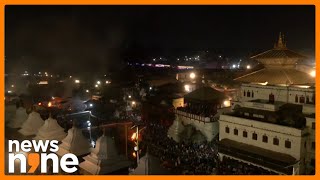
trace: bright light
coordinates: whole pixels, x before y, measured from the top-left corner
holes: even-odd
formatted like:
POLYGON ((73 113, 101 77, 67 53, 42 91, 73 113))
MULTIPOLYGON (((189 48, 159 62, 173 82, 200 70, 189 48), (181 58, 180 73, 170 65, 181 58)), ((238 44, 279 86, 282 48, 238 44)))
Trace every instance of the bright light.
POLYGON ((41 106, 43 104, 40 102, 39 101, 38 106, 41 106))
POLYGON ((48 107, 51 107, 52 105, 52 103, 50 101, 48 104, 48 107))
POLYGON ((55 98, 56 97, 52 97, 53 101, 55 98))
POLYGON ((267 81, 263 83, 258 83, 262 85, 267 85, 269 83, 267 81))
POLYGON ((8 93, 12 93, 13 92, 9 90, 8 93))
POLYGON ((134 151, 138 151, 139 150, 137 145, 136 147, 135 145, 134 150, 134 151))
POLYGON ((189 85, 185 85, 184 87, 185 91, 189 92, 190 90, 190 86, 189 85))
POLYGON ((91 143, 92 147, 95 147, 95 142, 93 140, 91 143))
POLYGON ((97 84, 100 85, 102 83, 99 81, 97 81, 97 84))
POLYGON ((132 105, 135 105, 137 103, 134 101, 132 101, 132 105))
POLYGON ((225 100, 223 103, 225 107, 229 107, 230 105, 230 100, 225 100))
POLYGON ((95 86, 96 87, 98 87, 97 83, 95 86))
POLYGON ((233 63, 232 68, 236 68, 236 65, 234 64, 233 63))
POLYGON ((89 90, 87 88, 86 92, 89 93, 89 90))
POLYGON ((76 79, 75 82, 76 83, 78 83, 76 84, 80 83, 80 80, 76 79))
POLYGON ((128 98, 131 98, 131 95, 129 95, 128 98))
POLYGON ((249 65, 246 66, 247 69, 251 69, 251 66, 249 65))
POLYGON ((132 142, 133 141, 136 140, 137 136, 136 132, 135 134, 134 132, 131 137, 132 142))
POLYGON ((93 107, 93 104, 91 103, 88 105, 91 107, 93 107))
POLYGON ((69 78, 72 78, 72 76, 69 76, 69 78))
POLYGON ((152 87, 149 87, 149 90, 152 90, 152 87))
POLYGON ((316 71, 314 70, 309 73, 311 75, 309 76, 315 77, 316 75, 316 71))
POLYGON ((135 159, 136 158, 136 154, 137 153, 133 152, 132 155, 135 159))
POLYGON ((193 79, 194 79, 196 75, 195 74, 193 71, 191 74, 190 72, 190 78, 193 79))
POLYGON ((12 85, 10 86, 13 88, 16 86, 12 85))
POLYGON ((106 80, 106 84, 109 84, 111 82, 107 81, 106 80))

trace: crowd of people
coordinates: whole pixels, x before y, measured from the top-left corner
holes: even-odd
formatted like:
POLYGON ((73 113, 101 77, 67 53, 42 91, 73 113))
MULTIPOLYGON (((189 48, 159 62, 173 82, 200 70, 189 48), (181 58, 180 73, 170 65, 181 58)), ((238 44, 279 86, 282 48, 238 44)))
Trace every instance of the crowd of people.
POLYGON ((142 135, 145 143, 148 147, 148 152, 153 155, 157 157, 161 160, 163 166, 168 169, 175 174, 183 174, 206 175, 214 174, 229 175, 272 175, 276 173, 270 171, 229 158, 223 157, 222 161, 219 160, 217 144, 217 139, 215 139, 210 142, 205 142, 201 144, 197 144, 190 142, 183 142, 177 143, 171 138, 167 137, 167 128, 159 124, 150 122, 146 130, 142 135))
POLYGON ((219 164, 219 171, 218 169, 219 174, 226 175, 262 175, 260 174, 267 175, 275 175, 277 174, 271 171, 268 171, 264 169, 260 168, 256 166, 251 165, 244 163, 240 163, 240 162, 233 159, 227 157, 223 157, 222 163, 221 161, 219 164))
POLYGON ((148 152, 160 158, 163 166, 171 170, 175 174, 196 174, 201 175, 210 174, 214 174, 217 161, 217 148, 214 142, 209 143, 197 144, 189 143, 185 142, 177 143, 172 139, 167 137, 166 133, 167 129, 159 124, 153 124, 151 123, 148 127, 144 137, 148 145, 148 152))

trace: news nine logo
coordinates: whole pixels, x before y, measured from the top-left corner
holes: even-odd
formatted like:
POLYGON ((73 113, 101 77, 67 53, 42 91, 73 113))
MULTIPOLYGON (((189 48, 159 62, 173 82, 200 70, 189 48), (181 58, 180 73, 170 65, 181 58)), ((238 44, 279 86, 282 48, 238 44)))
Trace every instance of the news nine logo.
POLYGON ((8 145, 8 171, 10 174, 15 172, 18 168, 15 169, 15 162, 20 161, 20 167, 20 173, 24 174, 25 173, 34 173, 40 165, 40 172, 46 174, 44 173, 48 173, 48 160, 52 160, 52 173, 59 173, 60 168, 64 173, 73 173, 77 171, 77 167, 79 164, 78 158, 74 154, 68 153, 59 158, 57 154, 55 154, 59 149, 57 140, 44 140, 46 141, 38 140, 39 141, 34 140, 30 141, 31 140, 25 140, 20 143, 18 140, 9 140, 8 145), (27 165, 31 166, 30 167, 27 172, 27 165), (32 148, 35 151, 31 152, 32 148), (45 153, 50 152, 52 153, 45 153))

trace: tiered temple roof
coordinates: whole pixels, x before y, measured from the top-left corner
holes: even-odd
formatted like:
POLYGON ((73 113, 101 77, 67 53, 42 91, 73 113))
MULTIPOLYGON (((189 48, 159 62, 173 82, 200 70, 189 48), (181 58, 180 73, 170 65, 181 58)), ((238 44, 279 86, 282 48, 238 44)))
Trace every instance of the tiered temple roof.
POLYGON ((264 52, 257 55, 251 57, 251 59, 254 59, 264 65, 264 69, 261 69, 246 75, 236 78, 235 80, 248 83, 262 83, 275 84, 273 85, 280 84, 286 85, 295 84, 315 84, 315 79, 305 72, 299 71, 295 68, 297 63, 305 61, 307 57, 288 49, 284 40, 284 38, 280 33, 278 41, 275 45, 273 49, 264 52))

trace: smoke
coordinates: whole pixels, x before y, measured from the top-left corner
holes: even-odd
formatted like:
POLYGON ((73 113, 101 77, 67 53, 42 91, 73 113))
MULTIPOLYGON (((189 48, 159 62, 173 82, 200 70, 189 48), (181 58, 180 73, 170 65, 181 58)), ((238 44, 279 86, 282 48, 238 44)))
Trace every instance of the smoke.
POLYGON ((6 27, 6 55, 8 59, 7 67, 12 70, 20 72, 26 69, 37 71, 71 72, 75 73, 84 72, 104 72, 110 69, 117 69, 122 59, 123 45, 126 37, 125 24, 121 24, 105 21, 101 22, 97 20, 87 19, 83 20, 81 16, 75 15, 65 15, 61 16, 50 16, 34 17, 22 22, 16 24, 14 28, 6 27))

